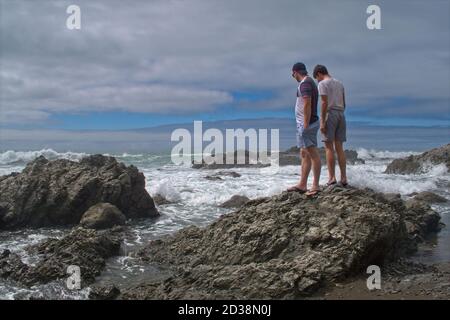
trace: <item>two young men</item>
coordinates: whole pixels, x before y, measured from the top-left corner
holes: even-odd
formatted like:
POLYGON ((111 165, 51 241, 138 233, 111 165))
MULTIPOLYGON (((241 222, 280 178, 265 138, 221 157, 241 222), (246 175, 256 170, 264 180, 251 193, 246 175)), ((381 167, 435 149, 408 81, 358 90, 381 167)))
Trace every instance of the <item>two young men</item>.
POLYGON ((301 177, 299 183, 287 190, 305 193, 310 197, 320 192, 319 185, 321 162, 317 147, 317 134, 320 128, 323 141, 325 145, 328 171, 329 177, 327 185, 332 185, 337 183, 335 172, 335 162, 334 153, 336 149, 341 176, 341 184, 347 187, 346 166, 346 159, 343 144, 346 140, 346 124, 344 112, 345 108, 345 96, 343 84, 330 76, 326 67, 322 65, 317 65, 314 70, 313 75, 319 84, 317 89, 315 82, 308 74, 306 67, 303 63, 296 63, 292 69, 292 75, 299 83, 295 111, 297 126, 297 145, 300 149, 301 163, 301 177), (307 180, 312 167, 313 173, 313 183, 311 189, 307 191, 307 180), (320 119, 316 110, 320 94, 321 104, 321 114, 320 119))

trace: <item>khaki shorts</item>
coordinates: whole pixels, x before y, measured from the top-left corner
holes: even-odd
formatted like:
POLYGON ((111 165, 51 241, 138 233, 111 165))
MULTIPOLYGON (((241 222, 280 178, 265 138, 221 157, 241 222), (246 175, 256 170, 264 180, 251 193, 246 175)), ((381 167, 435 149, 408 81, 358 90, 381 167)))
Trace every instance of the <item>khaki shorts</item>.
POLYGON ((332 109, 330 109, 327 114, 325 123, 326 129, 326 134, 321 133, 323 143, 324 142, 332 142, 336 140, 338 141, 345 142, 346 140, 346 121, 345 116, 343 111, 332 109))

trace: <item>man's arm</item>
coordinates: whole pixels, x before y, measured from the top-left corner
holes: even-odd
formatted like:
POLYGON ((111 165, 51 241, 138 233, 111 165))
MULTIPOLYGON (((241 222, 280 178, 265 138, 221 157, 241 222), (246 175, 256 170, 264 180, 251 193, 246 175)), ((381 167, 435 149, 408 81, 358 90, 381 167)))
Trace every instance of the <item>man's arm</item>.
POLYGON ((304 129, 308 128, 310 119, 311 117, 311 97, 305 96, 303 97, 304 111, 304 129))
POLYGON ((308 128, 311 116, 311 109, 312 101, 311 103, 312 91, 312 87, 310 83, 306 82, 305 82, 300 85, 300 93, 302 97, 303 101, 304 111, 303 109, 304 117, 304 129, 308 128))
POLYGON ((344 110, 346 107, 345 92, 345 91, 343 88, 343 96, 344 110))
POLYGON ((326 132, 326 120, 328 109, 328 88, 324 81, 320 82, 319 83, 318 88, 319 94, 321 98, 321 107, 320 126, 320 131, 325 134, 326 132))
POLYGON ((328 110, 328 96, 326 95, 321 95, 321 102, 322 100, 321 107, 321 111, 320 124, 320 128, 321 132, 323 132, 327 129, 325 129, 326 125, 326 118, 328 110))

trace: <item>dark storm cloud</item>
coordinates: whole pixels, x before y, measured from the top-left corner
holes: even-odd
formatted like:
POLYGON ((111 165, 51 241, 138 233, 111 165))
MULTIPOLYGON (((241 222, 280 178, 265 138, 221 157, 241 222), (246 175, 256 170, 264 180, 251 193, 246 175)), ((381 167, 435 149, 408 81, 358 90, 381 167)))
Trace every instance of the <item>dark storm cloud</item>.
MULTIPOLYGON (((449 1, 377 1, 382 9, 382 30, 371 31, 366 28, 366 8, 372 1, 272 1, 266 0, 196 1, 51 1, 0 0, 1 6, 1 120, 3 124, 44 122, 51 114, 119 110, 165 114, 184 114, 216 110, 219 106, 237 104, 245 108, 281 109, 292 105, 295 85, 290 77, 290 66, 298 60, 305 61, 311 70, 315 63, 328 64, 332 73, 345 82, 349 103, 378 116, 391 115, 391 108, 377 107, 377 102, 402 97, 434 105, 426 115, 439 118, 444 112, 448 117, 450 76, 449 67, 449 1), (82 14, 82 29, 73 32, 65 27, 66 9, 69 4, 79 4, 82 14), (271 91, 270 98, 242 103, 233 98, 232 91, 271 91)), ((423 115, 419 106, 409 109, 403 105, 401 114, 411 117, 423 115)))

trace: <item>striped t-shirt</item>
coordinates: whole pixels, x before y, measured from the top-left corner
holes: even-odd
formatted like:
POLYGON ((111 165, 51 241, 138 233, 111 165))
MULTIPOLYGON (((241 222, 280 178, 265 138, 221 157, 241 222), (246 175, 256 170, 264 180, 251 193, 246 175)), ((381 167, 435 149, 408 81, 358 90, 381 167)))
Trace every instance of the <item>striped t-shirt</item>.
POLYGON ((318 96, 318 90, 316 85, 313 79, 308 76, 306 76, 299 84, 297 91, 297 97, 295 109, 296 120, 297 124, 303 126, 304 124, 304 108, 303 97, 311 97, 311 115, 309 123, 310 125, 319 119, 317 112, 318 96))

